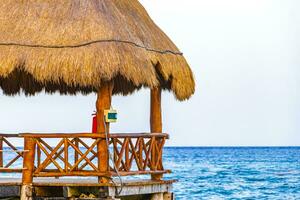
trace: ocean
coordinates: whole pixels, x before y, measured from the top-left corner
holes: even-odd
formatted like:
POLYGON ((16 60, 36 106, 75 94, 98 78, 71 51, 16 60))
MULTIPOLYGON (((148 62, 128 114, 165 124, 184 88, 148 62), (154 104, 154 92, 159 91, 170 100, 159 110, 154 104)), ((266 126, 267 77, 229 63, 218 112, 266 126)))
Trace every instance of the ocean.
POLYGON ((177 179, 178 181, 174 186, 174 190, 177 199, 211 199, 215 200, 222 199, 258 199, 285 200, 300 199, 300 147, 190 147, 184 147, 172 148, 165 148, 165 167, 173 170, 173 173, 166 176, 171 179, 177 179))
MULTIPOLYGON (((164 163, 165 169, 171 169, 172 173, 165 176, 166 179, 175 179, 179 181, 174 184, 174 191, 176 199, 202 200, 200 199, 209 200, 228 199, 232 200, 237 199, 254 199, 287 200, 300 199, 300 147, 167 147, 164 151, 164 163)), ((20 175, 16 174, 0 174, 0 176, 11 176, 16 177, 20 175)), ((21 162, 16 165, 22 166, 21 162)))

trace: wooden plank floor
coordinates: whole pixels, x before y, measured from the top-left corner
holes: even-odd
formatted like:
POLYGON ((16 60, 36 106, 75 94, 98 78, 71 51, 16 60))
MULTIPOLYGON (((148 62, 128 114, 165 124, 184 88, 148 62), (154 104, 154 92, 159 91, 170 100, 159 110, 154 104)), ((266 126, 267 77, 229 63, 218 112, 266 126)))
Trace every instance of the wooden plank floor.
MULTIPOLYGON (((58 179, 54 178, 35 178, 33 182, 34 191, 36 196, 45 196, 49 197, 54 194, 61 196, 69 197, 75 194, 79 196, 82 193, 93 190, 95 194, 99 193, 99 187, 101 187, 108 196, 115 196, 118 192, 118 196, 143 195, 158 193, 170 193, 172 190, 172 184, 177 181, 173 180, 163 180, 159 181, 147 180, 124 180, 121 185, 119 181, 116 181, 104 184, 99 184, 97 179, 93 178, 62 178, 58 179), (55 192, 52 192, 54 188, 55 192)), ((0 178, 0 197, 13 197, 19 195, 22 183, 22 178, 0 178)))
MULTIPOLYGON (((60 179, 52 178, 35 178, 33 182, 33 186, 67 186, 72 187, 81 186, 86 187, 99 186, 106 186, 110 187, 111 186, 115 187, 117 185, 121 185, 119 181, 117 180, 113 182, 102 184, 104 183, 98 183, 97 179, 79 178, 78 179, 74 178, 58 178, 60 179)), ((162 184, 171 184, 173 183, 177 181, 175 180, 162 180, 158 181, 150 180, 124 180, 123 182, 123 186, 143 186, 162 184)), ((0 178, 0 186, 18 186, 22 185, 22 179, 20 178, 0 178)))

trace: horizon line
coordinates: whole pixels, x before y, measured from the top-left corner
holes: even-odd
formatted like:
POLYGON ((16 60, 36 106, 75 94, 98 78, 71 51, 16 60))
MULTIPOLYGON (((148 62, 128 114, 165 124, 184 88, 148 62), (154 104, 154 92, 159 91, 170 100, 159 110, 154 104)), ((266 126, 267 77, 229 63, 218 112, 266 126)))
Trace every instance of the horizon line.
POLYGON ((219 145, 201 145, 197 146, 195 145, 187 146, 183 146, 169 145, 164 147, 168 148, 173 147, 190 148, 289 148, 291 147, 296 148, 300 148, 300 145, 268 145, 264 146, 258 145, 259 146, 253 145, 223 145, 225 146, 219 145))

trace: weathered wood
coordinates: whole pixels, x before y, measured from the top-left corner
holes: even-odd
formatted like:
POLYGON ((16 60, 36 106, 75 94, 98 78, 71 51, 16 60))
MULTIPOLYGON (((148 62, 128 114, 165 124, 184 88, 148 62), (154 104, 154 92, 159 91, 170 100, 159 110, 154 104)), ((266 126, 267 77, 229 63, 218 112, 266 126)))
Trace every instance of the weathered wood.
POLYGON ((8 168, 15 163, 18 159, 22 157, 21 155, 17 155, 16 157, 11 160, 8 164, 6 164, 4 168, 8 168))
POLYGON ((35 153, 35 149, 36 143, 35 139, 26 137, 24 141, 24 149, 30 151, 24 152, 23 167, 24 168, 22 178, 22 184, 25 185, 32 184, 33 178, 34 163, 35 153))
MULTIPOLYGON (((116 163, 115 164, 117 168, 119 168, 122 160, 123 159, 123 155, 125 151, 125 149, 128 143, 128 139, 125 139, 123 144, 122 145, 121 150, 118 154, 118 159, 116 163)), ((125 165, 123 161, 122 165, 123 163, 123 167, 125 165)))
POLYGON ((22 157, 23 156, 21 152, 19 152, 17 148, 12 144, 4 137, 3 138, 4 143, 5 143, 14 151, 19 155, 22 157))
MULTIPOLYGON (((123 181, 123 184, 117 181, 114 183, 100 183, 95 179, 70 179, 38 178, 34 180, 32 186, 25 188, 23 187, 26 192, 22 192, 24 199, 28 200, 33 196, 38 199, 41 197, 65 197, 65 198, 74 196, 77 197, 83 193, 88 195, 93 193, 95 197, 101 187, 101 192, 105 190, 105 197, 109 196, 113 197, 116 193, 116 189, 120 193, 120 197, 126 197, 134 195, 139 195, 163 193, 164 199, 169 200, 172 195, 171 193, 174 180, 162 181, 140 180, 129 180, 123 181)), ((19 188, 21 184, 21 179, 0 179, 0 197, 11 197, 19 195, 19 188)), ((149 199, 147 198, 141 198, 144 199, 149 199)))
MULTIPOLYGON (((75 172, 77 170, 83 170, 88 164, 88 162, 84 162, 86 163, 82 164, 80 168, 78 169, 75 168, 75 172)), ((97 154, 94 154, 93 156, 89 158, 90 163, 91 162, 96 158, 97 158, 97 154)))
POLYGON ((9 137, 14 138, 19 137, 19 134, 5 134, 1 133, 0 136, 1 137, 2 137, 11 138, 9 137))
POLYGON ((41 150, 39 146, 37 146, 37 167, 39 167, 41 163, 41 150))
POLYGON ((20 200, 32 200, 33 194, 33 189, 32 185, 24 184, 23 184, 21 188, 20 196, 20 200))
MULTIPOLYGON (((19 150, 12 144, 12 143, 8 141, 8 138, 12 138, 17 135, 14 135, 8 136, 8 134, 0 134, 0 167, 0 171, 2 171, 1 169, 7 169, 13 165, 18 159, 23 157, 23 152, 25 151, 19 150), (7 152, 14 152, 18 155, 11 160, 10 161, 6 159, 6 165, 4 165, 4 154, 7 152), (3 147, 5 144, 11 149, 7 150, 9 149, 3 149, 3 147)), ((6 170, 5 172, 7 172, 6 170)))
POLYGON ((139 154, 139 160, 138 160, 140 168, 138 169, 141 170, 143 169, 143 138, 139 138, 139 152, 138 150, 139 154))
MULTIPOLYGON (((21 138, 25 137, 40 138, 105 138, 104 132, 99 132, 103 134, 85 133, 39 133, 23 133, 16 136, 21 138)), ((159 137, 164 137, 169 138, 169 135, 166 133, 153 132, 149 133, 111 133, 108 135, 110 139, 111 138, 127 138, 125 137, 132 138, 137 138, 141 137, 146 138, 151 138, 152 136, 159 137)), ((10 136, 13 137, 13 136, 14 135, 10 136)), ((0 136, 1 138, 1 133, 0 136)))
POLYGON ((162 192, 154 194, 153 194, 151 198, 151 200, 172 200, 174 199, 173 194, 174 193, 166 192, 164 193, 162 192))
MULTIPOLYGON (((109 133, 109 123, 106 123, 104 119, 105 118, 104 114, 104 110, 109 109, 110 109, 111 105, 112 92, 113 88, 113 84, 111 83, 103 83, 98 93, 96 104, 97 114, 96 112, 97 122, 97 135, 99 135, 105 138, 105 132, 109 133)), ((109 171, 109 161, 108 148, 106 140, 102 140, 98 143, 97 147, 98 151, 98 165, 100 172, 105 172, 109 171)), ((99 182, 100 182, 104 183, 109 181, 106 177, 99 177, 99 182)))
MULTIPOLYGON (((167 193, 171 193, 172 189, 172 182, 166 183, 168 182, 162 183, 155 183, 154 181, 152 185, 150 180, 147 184, 147 182, 141 182, 137 184, 127 185, 129 184, 124 184, 121 191, 121 188, 121 186, 113 187, 109 187, 109 190, 108 194, 111 195, 115 194, 116 190, 121 192, 119 196, 124 197, 134 195, 153 194, 161 193, 162 194, 167 193)), ((144 198, 147 199, 149 198, 144 198)))
POLYGON ((16 173, 24 171, 22 170, 26 168, 18 168, 20 169, 14 168, 2 168, 4 167, 0 168, 0 172, 3 173, 16 173))
MULTIPOLYGON (((78 143, 85 147, 87 149, 89 149, 89 146, 79 138, 77 138, 78 143)), ((93 153, 93 155, 98 155, 96 154, 98 153, 93 150, 91 150, 91 153, 93 153)))
POLYGON ((35 155, 36 147, 35 149, 36 143, 35 139, 31 138, 25 138, 24 141, 24 150, 29 150, 25 152, 24 153, 23 166, 24 170, 23 171, 22 178, 21 197, 20 199, 23 200, 31 200, 32 198, 32 185, 33 179, 34 163, 35 155))
MULTIPOLYGON (((154 175, 167 173, 171 173, 171 170, 156 170, 154 171, 148 170, 144 171, 131 171, 127 172, 125 171, 119 172, 120 177, 121 176, 125 176, 140 175, 144 175, 149 174, 154 175)), ((111 172, 109 173, 113 176, 117 176, 117 173, 113 172, 111 172)))
MULTIPOLYGON (((162 157, 159 155, 162 153, 162 149, 165 142, 160 142, 159 144, 154 141, 156 141, 155 137, 151 138, 148 142, 145 142, 145 138, 137 138, 134 146, 133 138, 126 138, 122 139, 112 138, 112 141, 114 153, 114 161, 117 168, 121 176, 135 175, 146 174, 157 174, 166 173, 169 171, 164 171, 162 165, 160 165, 162 157), (153 160, 153 162, 150 162, 150 153, 153 148, 158 155, 157 160, 153 160), (132 171, 133 160, 136 165, 138 171, 132 171), (155 169, 160 167, 160 170, 155 169)), ((113 176, 117 175, 116 173, 112 173, 113 176)), ((165 137, 160 140, 165 141, 165 137)))
POLYGON ((56 172, 41 172, 37 174, 34 174, 34 176, 39 177, 55 177, 72 176, 82 176, 86 177, 93 176, 101 176, 106 177, 110 175, 110 173, 106 172, 87 171, 78 171, 62 172, 58 171, 56 172))
MULTIPOLYGON (((84 178, 79 179, 75 178, 57 179, 52 177, 50 178, 34 178, 33 181, 32 185, 35 186, 54 186, 52 187, 59 186, 87 186, 85 187, 94 186, 109 186, 113 187, 117 186, 121 186, 121 183, 117 180, 114 182, 103 183, 99 183, 97 179, 93 178, 84 178)), ((138 180, 123 180, 123 186, 141 186, 148 185, 167 184, 171 184, 177 181, 175 180, 150 180, 140 179, 138 180)), ((0 185, 3 186, 21 186, 22 184, 22 179, 20 178, 0 178, 0 185)))
MULTIPOLYGON (((79 169, 79 166, 77 166, 79 165, 75 166, 74 170, 76 171, 79 170, 77 169, 82 170, 88 165, 91 165, 91 162, 97 157, 97 153, 93 150, 93 148, 91 148, 80 139, 78 138, 76 138, 76 139, 78 143, 77 147, 75 144, 74 146, 72 145, 75 151, 75 155, 77 152, 78 156, 77 154, 77 160, 76 158, 75 163, 81 163, 79 162, 78 161, 79 157, 78 157, 80 149, 79 148, 79 144, 82 144, 87 150, 90 149, 89 153, 92 153, 93 155, 93 156, 89 158, 85 158, 86 162, 84 164, 83 163, 79 169)), ((81 151, 80 155, 83 156, 83 154, 81 151)), ((92 164, 94 167, 93 166, 94 170, 96 167, 92 164)), ((96 145, 92 146, 94 147, 96 145)), ((98 171, 98 169, 95 170, 98 171)))
POLYGON ((64 140, 64 164, 65 168, 64 169, 67 174, 68 172, 68 168, 69 170, 68 166, 69 162, 68 159, 69 155, 68 153, 69 149, 68 151, 69 143, 69 141, 66 137, 64 140))
POLYGON ((164 192, 163 199, 166 200, 174 200, 175 198, 173 193, 167 192, 165 194, 164 192))
POLYGON ((162 140, 161 138, 161 142, 160 149, 158 154, 159 156, 157 160, 159 161, 157 161, 159 166, 158 165, 158 169, 162 170, 164 169, 163 166, 163 151, 166 140, 164 137, 162 140))
POLYGON ((116 134, 116 133, 109 134, 109 138, 141 138, 139 137, 146 138, 150 138, 154 136, 158 138, 160 137, 164 137, 169 138, 169 135, 165 133, 158 133, 152 132, 154 133, 120 133, 116 134))
MULTIPOLYGON (((150 118, 150 126, 151 132, 156 133, 162 133, 162 117, 161 98, 161 88, 154 88, 152 89, 151 90, 151 99, 150 118)), ((158 159, 159 155, 156 149, 154 148, 152 148, 151 158, 152 162, 152 164, 158 159)), ((151 176, 151 178, 154 180, 158 180, 162 178, 162 174, 156 174, 151 176)), ((158 142, 156 139, 155 144, 158 142)), ((155 170, 156 170, 156 168, 152 169, 155 170)), ((156 167, 154 166, 152 165, 152 167, 156 167)))
MULTIPOLYGON (((138 152, 137 148, 138 149, 139 140, 137 139, 136 143, 134 146, 132 140, 130 140, 131 151, 132 155, 130 159, 130 165, 131 167, 134 159, 137 161, 138 159, 137 152, 138 152)), ((139 163, 140 162, 136 162, 137 165, 139 165, 139 163)), ((139 169, 141 166, 138 166, 139 169)))
MULTIPOLYGON (((23 157, 23 155, 24 151, 20 150, 19 150, 7 139, 10 138, 15 138, 13 137, 17 135, 7 136, 6 134, 2 134, 2 136, 0 136, 0 166, 5 169, 7 169, 13 165, 18 159, 23 157), (10 161, 6 160, 7 164, 5 166, 3 162, 4 162, 3 158, 5 157, 4 154, 6 152, 14 152, 18 155, 11 160, 10 161), (5 150, 4 151, 3 146, 5 144, 11 149, 9 150, 5 150)), ((0 171, 2 171, 1 168, 0 171)), ((5 172, 7 172, 6 170, 5 172)))
POLYGON ((102 138, 106 137, 102 135, 98 135, 91 133, 50 133, 36 134, 28 133, 24 133, 19 135, 21 137, 41 138, 102 138))
POLYGON ((150 125, 151 133, 162 133, 162 119, 161 100, 161 88, 155 88, 151 89, 151 97, 150 116, 150 125))
MULTIPOLYGON (((155 143, 153 143, 155 139, 156 138, 152 137, 149 144, 148 148, 149 148, 147 152, 146 153, 146 158, 145 158, 143 170, 146 170, 147 165, 148 167, 148 163, 150 160, 150 153, 152 152, 153 144, 155 143)), ((151 165, 150 163, 149 166, 151 165)))
POLYGON ((36 169, 34 173, 37 174, 43 170, 51 163, 53 163, 62 173, 63 171, 63 170, 55 160, 54 158, 53 160, 53 155, 55 155, 59 148, 63 145, 64 141, 63 138, 59 143, 53 150, 50 154, 47 151, 40 142, 41 141, 37 141, 37 144, 44 153, 46 156, 46 158, 40 166, 36 169))
POLYGON ((151 200, 164 200, 163 195, 163 193, 156 193, 152 195, 151 200))
MULTIPOLYGON (((75 151, 74 156, 74 162, 76 163, 78 161, 79 157, 79 155, 77 151, 75 151)), ((74 138, 76 148, 80 149, 79 144, 79 138, 74 138)), ((78 167, 76 167, 75 170, 78 170, 78 167)))
POLYGON ((139 141, 138 139, 137 141, 135 147, 130 139, 130 145, 132 149, 132 156, 130 160, 130 165, 131 165, 134 158, 137 165, 138 169, 141 169, 142 167, 140 164, 139 160, 139 156, 138 156, 137 152, 139 141))
POLYGON ((45 197, 63 197, 63 187, 56 186, 52 187, 46 186, 42 186, 40 187, 34 187, 34 196, 37 197, 42 197, 43 200, 47 198, 45 197))
POLYGON ((77 148, 74 144, 70 143, 69 143, 75 150, 76 151, 81 155, 81 158, 74 164, 70 170, 71 171, 72 171, 77 167, 78 167, 79 164, 84 158, 94 170, 98 172, 100 170, 86 157, 93 149, 93 148, 102 140, 98 139, 93 142, 93 143, 89 148, 84 154, 78 149, 77 148))
MULTIPOLYGON (((55 152, 55 154, 53 158, 55 161, 58 158, 62 161, 64 162, 64 158, 60 155, 64 152, 64 149, 60 149, 59 151, 55 152)), ((51 146, 46 143, 43 139, 39 138, 38 140, 40 143, 41 144, 45 146, 49 151, 50 149, 50 152, 53 152, 54 150, 51 146)), ((37 156, 38 161, 40 164, 41 160, 41 153, 39 153, 37 156)), ((38 152, 41 152, 41 150, 38 144, 37 146, 38 150, 39 150, 38 152)), ((71 168, 72 166, 67 162, 68 167, 71 168)), ((51 160, 47 161, 50 162, 45 166, 48 166, 51 162, 51 160)), ((72 142, 76 139, 75 138, 70 141, 72 142)), ((39 163, 38 168, 40 165, 39 163)))
MULTIPOLYGON (((123 159, 122 161, 122 156, 123 156, 119 150, 118 151, 118 147, 116 143, 115 142, 113 147, 114 151, 114 161, 115 165, 114 163, 115 167, 119 170, 118 171, 122 170, 120 166, 120 164, 121 162, 123 167, 125 165, 123 159)), ((121 147, 121 151, 123 149, 123 145, 124 144, 120 143, 121 147)))
POLYGON ((130 151, 129 146, 129 142, 127 142, 125 148, 125 169, 126 171, 130 171, 130 160, 129 153, 130 151))
MULTIPOLYGON (((164 193, 164 196, 169 193, 171 197, 172 185, 174 180, 161 181, 143 180, 125 180, 122 185, 117 181, 114 183, 111 182, 107 183, 100 183, 95 179, 71 179, 69 178, 65 179, 43 178, 38 178, 33 180, 32 186, 26 189, 27 191, 24 196, 28 199, 28 194, 37 197, 59 197, 62 195, 65 197, 78 196, 83 193, 88 194, 96 194, 100 187, 107 192, 106 196, 115 196, 116 191, 121 192, 120 196, 124 197, 132 195, 154 194, 159 193, 164 193)), ((0 197, 12 197, 12 195, 18 195, 18 187, 20 187, 21 183, 20 179, 0 179, 0 197), (1 188, 6 189, 1 191, 1 188)))
MULTIPOLYGON (((109 166, 108 161, 104 171, 100 171, 99 162, 97 167, 92 161, 99 157, 99 151, 94 151, 94 147, 98 145, 102 140, 107 147, 105 136, 106 135, 99 137, 101 134, 89 134, 90 137, 88 138, 86 134, 78 134, 80 135, 69 134, 60 136, 56 134, 49 135, 39 134, 24 134, 19 137, 25 137, 25 141, 29 139, 34 140, 37 151, 37 156, 31 159, 36 159, 38 164, 31 176, 40 177, 51 177, 74 176, 90 176, 107 177, 119 175, 113 170, 113 165, 109 166), (71 165, 68 160, 69 152, 71 149, 78 154, 78 159, 71 165), (47 140, 53 138, 60 139, 54 148, 49 145, 47 140), (82 139, 91 139, 95 141, 91 144, 85 143, 86 142, 82 139), (56 166, 57 169, 46 169, 50 164, 56 166), (46 158, 41 161, 41 151, 45 154, 46 158), (79 145, 85 147, 87 151, 83 152, 79 147, 79 145), (93 170, 86 170, 85 166, 90 166, 93 170), (63 161, 58 163, 57 159, 63 161), (91 153, 91 157, 87 156, 91 153), (71 136, 69 138, 65 136, 71 136)), ((169 173, 170 171, 164 169, 162 163, 162 152, 165 141, 168 137, 168 134, 158 133, 154 133, 150 134, 108 134, 109 144, 112 145, 114 152, 114 161, 121 176, 140 175, 146 174, 159 175, 165 173, 169 173), (153 158, 153 154, 158 155, 153 158)), ((18 168, 0 168, 0 172, 8 173, 26 171, 27 168, 22 169, 18 168)), ((12 144, 8 142, 13 151, 17 151, 18 155, 13 160, 9 162, 9 165, 19 158, 22 154, 31 150, 25 148, 25 151, 18 151, 16 149, 12 144)), ((107 152, 107 148, 102 150, 107 152)))

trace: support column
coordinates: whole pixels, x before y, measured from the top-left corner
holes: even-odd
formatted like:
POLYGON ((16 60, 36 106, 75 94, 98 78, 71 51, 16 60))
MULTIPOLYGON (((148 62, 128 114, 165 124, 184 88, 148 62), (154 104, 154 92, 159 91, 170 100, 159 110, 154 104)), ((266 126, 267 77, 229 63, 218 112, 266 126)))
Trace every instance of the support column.
MULTIPOLYGON (((97 100, 96 104, 97 112, 97 133, 100 134, 105 137, 105 131, 109 131, 109 123, 105 123, 104 116, 104 110, 109 109, 110 109, 111 103, 112 92, 113 88, 113 84, 111 83, 104 83, 98 92, 97 100)), ((108 172, 109 170, 109 162, 108 147, 105 139, 102 139, 98 144, 97 146, 98 150, 98 163, 99 171, 102 172, 108 172)), ((98 181, 100 182, 98 183, 104 183, 108 182, 108 179, 104 177, 99 177, 98 181)))
POLYGON ((35 153, 35 149, 36 143, 34 139, 35 138, 25 137, 24 140, 24 147, 25 153, 24 151, 23 168, 22 181, 21 196, 21 200, 31 200, 32 198, 32 189, 33 177, 34 167, 35 153))
POLYGON ((151 102, 150 119, 150 124, 151 132, 154 133, 161 133, 162 131, 162 119, 161 102, 161 89, 159 88, 153 88, 155 89, 151 89, 151 102))
MULTIPOLYGON (((155 88, 151 89, 151 99, 150 118, 150 125, 151 133, 162 133, 162 118, 161 99, 161 88, 155 88)), ((156 161, 159 155, 158 155, 156 150, 154 147, 151 154, 151 157, 152 161, 156 161)), ((163 174, 154 174, 150 177, 154 180, 159 180, 162 178, 163 174)), ((159 142, 157 139, 156 142, 159 142)), ((157 170, 159 169, 155 169, 153 170, 157 170)))
POLYGON ((152 200, 173 200, 174 198, 172 193, 165 192, 167 193, 158 193, 152 194, 151 199, 152 200))

